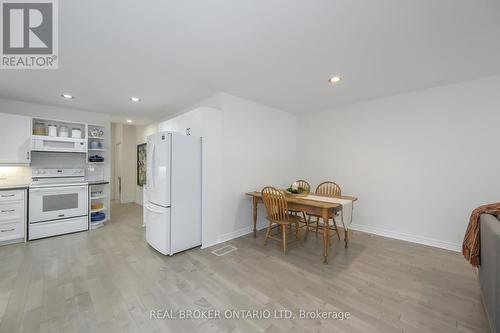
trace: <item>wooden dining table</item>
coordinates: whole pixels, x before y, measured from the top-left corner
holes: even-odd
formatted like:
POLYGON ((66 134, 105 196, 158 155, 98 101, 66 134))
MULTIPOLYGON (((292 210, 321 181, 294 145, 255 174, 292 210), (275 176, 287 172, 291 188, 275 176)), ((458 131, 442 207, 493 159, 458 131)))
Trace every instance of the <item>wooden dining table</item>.
MULTIPOLYGON (((334 203, 325 201, 311 200, 307 200, 306 198, 294 196, 285 196, 289 210, 305 212, 307 214, 313 214, 322 217, 323 221, 328 221, 331 216, 342 210, 342 205, 338 203, 334 203)), ((261 192, 256 191, 246 193, 246 195, 251 196, 253 203, 253 232, 255 238, 257 235, 257 207, 259 203, 263 203, 261 192)), ((329 223, 323 223, 322 231, 323 233, 323 259, 324 263, 328 263, 328 252, 330 237, 329 232, 330 230, 329 223)), ((344 227, 344 245, 347 249, 349 241, 349 228, 344 227)), ((349 200, 357 201, 357 198, 352 196, 340 196, 337 198, 349 200)))

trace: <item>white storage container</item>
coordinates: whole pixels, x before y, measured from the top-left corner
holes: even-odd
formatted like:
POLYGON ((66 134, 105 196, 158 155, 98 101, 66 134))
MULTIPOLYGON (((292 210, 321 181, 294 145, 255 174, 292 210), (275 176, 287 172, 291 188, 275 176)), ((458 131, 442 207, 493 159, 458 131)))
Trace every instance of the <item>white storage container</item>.
POLYGON ((63 125, 61 125, 60 127, 59 125, 58 136, 61 137, 67 137, 65 138, 69 137, 69 131, 67 126, 63 125))
POLYGON ((82 133, 80 129, 78 128, 72 128, 71 135, 72 138, 81 139, 82 135, 82 133))
POLYGON ((49 124, 48 127, 48 135, 52 137, 57 137, 57 125, 49 124))

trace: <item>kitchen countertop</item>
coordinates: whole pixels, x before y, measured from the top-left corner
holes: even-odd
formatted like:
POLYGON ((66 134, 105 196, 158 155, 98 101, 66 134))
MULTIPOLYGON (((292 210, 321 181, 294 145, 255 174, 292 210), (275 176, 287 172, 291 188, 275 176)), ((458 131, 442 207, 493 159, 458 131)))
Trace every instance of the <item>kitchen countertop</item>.
POLYGON ((102 185, 109 184, 109 181, 87 181, 88 185, 102 185))
MULTIPOLYGON (((31 184, 29 183, 22 183, 4 184, 0 183, 0 190, 8 190, 21 189, 25 189, 29 188, 31 184)), ((102 185, 109 184, 109 181, 88 181, 87 183, 90 185, 102 185)))
POLYGON ((0 183, 0 190, 8 190, 21 189, 25 189, 29 188, 30 184, 28 183, 22 184, 16 183, 18 184, 4 184, 0 183))

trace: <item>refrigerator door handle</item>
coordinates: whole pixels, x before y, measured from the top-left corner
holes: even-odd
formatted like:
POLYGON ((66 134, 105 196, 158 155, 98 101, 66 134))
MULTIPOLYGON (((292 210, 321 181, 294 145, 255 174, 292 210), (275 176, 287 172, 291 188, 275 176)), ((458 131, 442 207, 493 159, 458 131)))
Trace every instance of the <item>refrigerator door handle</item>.
POLYGON ((150 187, 151 184, 149 183, 151 182, 150 175, 151 161, 151 144, 150 140, 148 140, 147 145, 147 152, 146 159, 147 157, 146 166, 146 186, 149 187, 150 187))
POLYGON ((155 170, 154 171, 155 165, 155 144, 156 143, 152 142, 151 153, 151 161, 150 166, 152 166, 148 169, 150 169, 150 173, 151 187, 153 187, 155 186, 155 182, 154 178, 155 170))
POLYGON ((147 171, 146 178, 146 188, 149 189, 153 188, 153 170, 154 166, 153 163, 154 145, 154 141, 152 140, 148 140, 148 149, 147 158, 146 173, 147 171))
MULTIPOLYGON (((155 209, 150 205, 146 205, 146 209, 150 211, 158 214, 162 214, 166 212, 159 210, 155 209)), ((168 206, 167 208, 169 208, 168 206)))

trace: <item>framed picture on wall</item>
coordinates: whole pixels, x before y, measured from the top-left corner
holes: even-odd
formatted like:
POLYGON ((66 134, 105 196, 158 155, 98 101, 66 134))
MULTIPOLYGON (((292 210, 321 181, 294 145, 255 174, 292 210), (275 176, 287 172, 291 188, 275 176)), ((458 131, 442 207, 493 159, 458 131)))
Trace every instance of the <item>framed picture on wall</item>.
POLYGON ((146 183, 146 166, 147 168, 146 159, 147 150, 146 147, 146 143, 138 145, 137 146, 137 185, 140 186, 144 186, 146 183))

